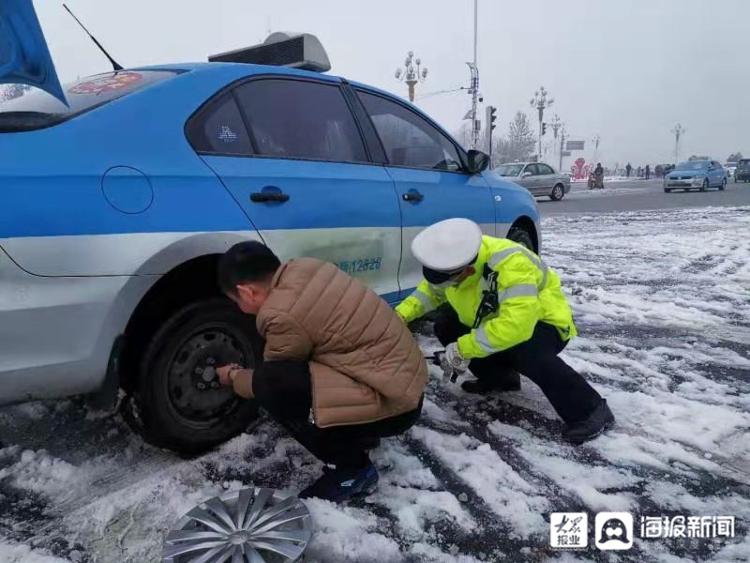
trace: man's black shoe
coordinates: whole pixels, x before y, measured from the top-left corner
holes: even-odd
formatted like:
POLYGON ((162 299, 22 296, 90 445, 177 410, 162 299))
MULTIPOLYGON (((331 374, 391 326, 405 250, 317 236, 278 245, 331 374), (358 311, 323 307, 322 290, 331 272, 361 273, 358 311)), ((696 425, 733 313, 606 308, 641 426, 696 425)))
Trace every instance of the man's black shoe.
POLYGON ((501 392, 519 391, 521 388, 520 376, 517 372, 511 371, 498 378, 493 377, 471 380, 462 382, 461 387, 465 392, 476 394, 486 394, 494 391, 501 392))
POLYGON ((614 415, 609 408, 604 398, 601 402, 589 417, 580 422, 570 425, 568 425, 564 433, 564 437, 570 442, 577 445, 585 442, 594 439, 613 425, 615 421, 614 415))
POLYGON ((334 502, 345 502, 356 496, 363 496, 369 494, 375 490, 379 477, 377 470, 373 464, 368 461, 367 465, 361 469, 339 468, 332 468, 327 466, 323 467, 323 476, 305 489, 297 496, 302 499, 309 498, 317 498, 334 502))

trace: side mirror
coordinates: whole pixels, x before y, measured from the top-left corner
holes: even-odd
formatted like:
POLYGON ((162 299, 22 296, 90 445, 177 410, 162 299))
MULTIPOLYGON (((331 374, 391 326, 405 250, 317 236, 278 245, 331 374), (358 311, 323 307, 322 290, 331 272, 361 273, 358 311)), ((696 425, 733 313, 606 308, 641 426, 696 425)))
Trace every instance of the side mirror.
POLYGON ((467 171, 472 174, 477 174, 487 169, 490 163, 490 157, 486 154, 480 151, 472 149, 468 151, 467 155, 468 159, 468 164, 467 171))

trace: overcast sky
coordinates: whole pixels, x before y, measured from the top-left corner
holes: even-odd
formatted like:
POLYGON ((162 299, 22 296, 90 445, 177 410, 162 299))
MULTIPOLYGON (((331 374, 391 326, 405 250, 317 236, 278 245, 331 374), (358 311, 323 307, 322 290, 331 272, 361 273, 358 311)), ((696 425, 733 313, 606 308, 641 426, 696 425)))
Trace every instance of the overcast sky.
MULTIPOLYGON (((586 159, 593 158, 591 138, 598 133, 602 138, 598 156, 607 166, 630 161, 633 165, 673 161, 674 139, 670 131, 678 121, 686 128, 680 155, 706 154, 722 161, 737 149, 750 156, 750 113, 746 103, 750 82, 750 0, 479 0, 479 67, 484 101, 498 107, 501 133, 517 110, 525 111, 536 122, 537 117, 528 102, 537 88, 543 84, 556 100, 547 115, 559 114, 573 138, 587 141, 586 159)), ((467 92, 426 95, 468 84, 467 62, 472 58, 473 0, 125 0, 67 0, 69 5, 123 66, 206 60, 208 54, 261 42, 270 30, 306 31, 317 35, 327 49, 333 65, 332 72, 406 96, 406 86, 396 80, 393 73, 412 49, 429 69, 428 81, 418 86, 417 104, 454 133, 471 103, 467 92)), ((34 0, 62 81, 107 70, 109 65, 56 0, 34 0)))

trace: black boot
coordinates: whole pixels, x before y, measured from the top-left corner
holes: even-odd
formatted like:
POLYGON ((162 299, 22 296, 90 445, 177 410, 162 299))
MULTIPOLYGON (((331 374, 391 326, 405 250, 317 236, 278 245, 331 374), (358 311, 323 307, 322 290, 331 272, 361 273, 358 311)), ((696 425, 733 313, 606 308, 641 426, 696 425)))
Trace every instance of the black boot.
POLYGON ((519 391, 521 388, 520 375, 514 371, 510 371, 498 377, 484 377, 480 379, 471 380, 462 382, 461 387, 466 392, 476 394, 486 394, 493 391, 502 392, 519 391))
POLYGON ((594 439, 613 425, 615 421, 614 415, 609 408, 605 399, 603 399, 597 407, 586 419, 574 424, 568 425, 564 433, 564 437, 570 442, 577 445, 585 442, 594 439))

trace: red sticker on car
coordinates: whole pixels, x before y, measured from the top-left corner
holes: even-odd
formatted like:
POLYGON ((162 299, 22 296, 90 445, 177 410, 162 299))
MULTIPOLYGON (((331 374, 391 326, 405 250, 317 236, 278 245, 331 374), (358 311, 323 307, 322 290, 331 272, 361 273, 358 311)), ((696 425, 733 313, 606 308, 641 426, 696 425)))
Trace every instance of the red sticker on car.
POLYGON ((125 88, 143 79, 142 74, 135 72, 120 72, 113 75, 109 75, 79 83, 68 90, 70 94, 97 95, 106 92, 114 91, 125 88))

